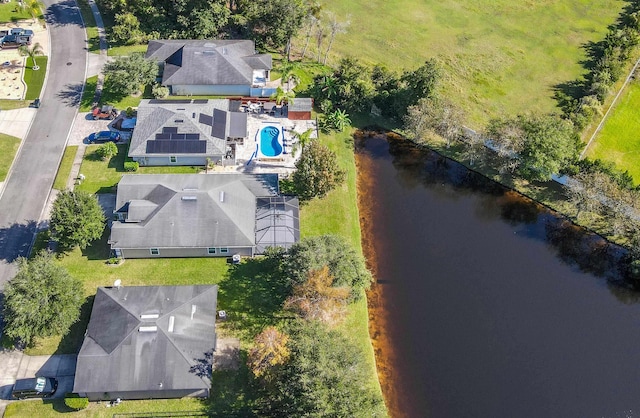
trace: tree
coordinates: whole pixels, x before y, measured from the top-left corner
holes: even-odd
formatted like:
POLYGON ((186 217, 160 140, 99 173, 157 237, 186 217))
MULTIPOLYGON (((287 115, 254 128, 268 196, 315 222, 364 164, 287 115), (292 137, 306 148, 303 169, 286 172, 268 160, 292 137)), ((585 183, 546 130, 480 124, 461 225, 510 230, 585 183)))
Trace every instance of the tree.
POLYGON ((287 332, 290 336, 288 344, 291 353, 288 361, 274 370, 274 377, 271 384, 265 387, 264 394, 258 401, 258 407, 264 415, 283 417, 295 416, 332 417, 381 417, 386 416, 383 400, 371 387, 368 367, 364 362, 362 352, 341 333, 330 330, 317 321, 302 322, 298 321, 291 324, 287 332))
POLYGON ((297 33, 302 26, 305 18, 308 14, 309 7, 306 1, 299 0, 271 0, 262 2, 250 1, 242 2, 242 13, 247 20, 247 25, 249 29, 251 37, 256 41, 257 45, 262 47, 267 46, 277 48, 283 48, 284 55, 289 59, 289 55, 291 44, 291 40, 297 33))
POLYGON ((295 94, 293 91, 289 90, 285 91, 279 86, 278 86, 275 93, 270 96, 270 99, 275 100, 278 105, 282 104, 283 102, 288 103, 293 103, 294 97, 295 99, 295 94))
POLYGON ((23 56, 27 56, 31 58, 33 63, 32 70, 34 71, 38 71, 39 67, 36 62, 36 56, 44 54, 43 48, 39 43, 35 43, 30 49, 28 45, 22 45, 18 47, 19 53, 23 56))
POLYGON ((248 367, 256 377, 261 377, 269 379, 269 371, 274 367, 285 363, 289 359, 290 352, 287 346, 289 339, 287 335, 272 326, 266 328, 254 338, 254 346, 250 349, 247 361, 248 367))
POLYGON ((462 133, 462 128, 464 124, 464 112, 458 106, 446 99, 438 98, 422 98, 417 105, 409 107, 407 115, 405 118, 405 127, 414 138, 422 139, 430 132, 434 132, 444 138, 449 147, 454 140, 458 140, 462 133))
POLYGON ((293 287, 293 293, 285 302, 284 307, 300 315, 303 319, 310 320, 318 320, 330 324, 334 324, 344 317, 346 304, 350 294, 350 289, 345 286, 333 287, 334 279, 329 270, 329 267, 325 265, 321 269, 309 271, 306 281, 293 287))
POLYGON ((311 128, 302 133, 300 133, 295 131, 291 131, 296 140, 292 146, 292 154, 295 155, 298 150, 304 150, 305 148, 313 139, 311 136, 313 134, 314 130, 311 128))
POLYGON ((40 1, 36 0, 24 0, 19 3, 20 7, 25 10, 30 14, 33 19, 34 23, 35 23, 38 17, 42 15, 42 9, 43 5, 40 1))
POLYGON ((519 123, 524 133, 523 147, 519 155, 520 162, 519 173, 527 180, 547 181, 551 179, 552 175, 557 174, 563 169, 576 162, 578 158, 579 139, 568 122, 554 115, 544 116, 518 116, 519 123))
POLYGON ((339 131, 340 132, 344 131, 347 127, 351 125, 351 121, 347 113, 340 109, 336 109, 326 114, 322 115, 320 122, 323 132, 339 131))
POLYGON ((345 175, 345 171, 341 170, 338 165, 336 159, 336 154, 330 150, 325 146, 314 141, 303 151, 301 157, 295 164, 296 170, 292 175, 292 179, 296 193, 301 201, 307 201, 317 197, 323 197, 331 190, 344 181, 345 175))
POLYGON ((69 275, 65 268, 60 265, 55 261, 50 253, 41 252, 31 260, 21 258, 17 259, 18 271, 16 275, 7 285, 5 289, 5 304, 4 308, 5 332, 9 337, 20 340, 30 346, 35 338, 45 337, 64 334, 72 324, 78 320, 81 305, 83 301, 83 290, 82 283, 69 275))
POLYGON ((77 246, 83 249, 87 247, 91 241, 101 238, 105 225, 105 216, 96 198, 88 193, 81 191, 76 191, 66 190, 59 193, 53 204, 50 223, 50 227, 54 236, 62 250, 72 249, 77 246))
POLYGON ((328 266, 330 275, 334 278, 332 285, 336 287, 347 287, 351 289, 350 299, 354 300, 363 296, 365 289, 369 288, 373 278, 366 266, 363 256, 358 252, 341 237, 333 235, 324 235, 304 239, 290 247, 287 251, 287 256, 282 258, 281 268, 284 275, 293 286, 304 283, 308 280, 310 272, 328 266))
POLYGON ((119 57, 112 61, 107 63, 104 68, 105 78, 105 89, 116 95, 124 97, 143 90, 144 86, 155 82, 158 72, 158 67, 157 63, 149 59, 145 59, 142 54, 132 54, 131 56, 125 57, 119 57))
POLYGON ((140 29, 140 23, 137 17, 133 13, 127 12, 129 13, 119 13, 115 15, 115 25, 112 27, 110 39, 116 43, 126 45, 131 45, 138 44, 144 41, 145 35, 140 29))
POLYGON ((339 22, 335 14, 331 12, 327 12, 329 23, 329 31, 330 29, 329 41, 324 57, 323 61, 323 65, 326 65, 327 59, 333 43, 335 36, 338 34, 346 33, 347 29, 350 24, 350 17, 351 16, 347 15, 347 20, 343 22, 339 22))
POLYGON ((104 161, 106 161, 110 159, 118 153, 118 149, 116 144, 112 142, 107 142, 103 144, 96 150, 96 154, 104 161))

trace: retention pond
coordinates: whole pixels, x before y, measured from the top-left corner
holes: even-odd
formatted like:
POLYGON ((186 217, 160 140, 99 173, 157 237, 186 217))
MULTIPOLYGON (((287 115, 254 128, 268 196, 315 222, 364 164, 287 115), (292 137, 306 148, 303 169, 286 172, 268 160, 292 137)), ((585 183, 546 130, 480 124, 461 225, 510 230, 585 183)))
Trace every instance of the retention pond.
POLYGON ((430 152, 418 149, 406 141, 378 135, 356 140, 360 207, 364 249, 377 280, 369 295, 371 332, 386 400, 392 417, 638 417, 640 413, 640 306, 637 295, 614 281, 619 250, 523 197, 430 152))

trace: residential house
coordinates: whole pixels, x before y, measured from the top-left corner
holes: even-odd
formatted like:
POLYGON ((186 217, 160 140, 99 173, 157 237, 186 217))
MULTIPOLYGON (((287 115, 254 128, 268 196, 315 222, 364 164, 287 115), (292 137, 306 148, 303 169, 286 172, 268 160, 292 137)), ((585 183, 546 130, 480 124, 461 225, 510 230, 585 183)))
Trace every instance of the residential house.
POLYGON ((98 288, 84 341, 78 356, 73 391, 94 401, 100 400, 196 397, 208 397, 211 386, 210 377, 213 357, 216 346, 215 318, 218 287, 213 285, 193 285, 189 286, 119 286, 98 288))
POLYGON ((124 175, 118 185, 115 213, 118 219, 112 222, 110 241, 111 249, 117 257, 130 258, 179 257, 211 257, 236 255, 251 256, 263 253, 267 247, 274 246, 287 248, 299 240, 299 207, 297 197, 279 195, 278 174, 219 173, 205 174, 124 175))
POLYGON ((138 108, 136 126, 132 135, 128 155, 142 166, 193 165, 203 166, 212 163, 224 164, 227 160, 231 164, 235 163, 235 146, 247 137, 247 113, 239 112, 240 101, 220 100, 142 100, 138 108))
POLYGON ((264 88, 269 80, 272 67, 272 59, 270 54, 257 54, 253 40, 153 40, 149 42, 145 57, 157 61, 162 75, 161 84, 168 87, 172 95, 205 95, 265 97, 270 95, 276 90, 264 88))

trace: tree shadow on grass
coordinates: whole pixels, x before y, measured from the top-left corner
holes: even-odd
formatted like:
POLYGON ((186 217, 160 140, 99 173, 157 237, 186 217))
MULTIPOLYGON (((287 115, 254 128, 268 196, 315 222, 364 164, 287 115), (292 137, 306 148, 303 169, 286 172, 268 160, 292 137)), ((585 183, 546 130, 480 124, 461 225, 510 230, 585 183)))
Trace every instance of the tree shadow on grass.
POLYGON ((108 240, 111 232, 109 227, 106 226, 100 239, 94 241, 85 249, 81 250, 83 256, 90 260, 107 260, 110 255, 110 247, 108 243, 108 240))
POLYGON ((234 335, 247 340, 252 338, 266 326, 275 324, 282 316, 281 312, 283 303, 289 293, 289 286, 278 270, 278 261, 265 257, 244 260, 241 264, 232 266, 229 271, 228 276, 220 285, 218 300, 218 308, 227 311, 227 319, 221 326, 233 331, 234 335))
POLYGON ((90 317, 95 296, 88 296, 81 306, 79 320, 70 327, 66 335, 64 335, 54 354, 77 354, 81 348, 90 317))
POLYGON ((246 366, 246 356, 242 356, 241 362, 241 366, 239 370, 217 370, 212 373, 211 395, 206 401, 206 411, 209 417, 252 417, 256 416, 254 409, 255 401, 258 395, 251 373, 246 366))

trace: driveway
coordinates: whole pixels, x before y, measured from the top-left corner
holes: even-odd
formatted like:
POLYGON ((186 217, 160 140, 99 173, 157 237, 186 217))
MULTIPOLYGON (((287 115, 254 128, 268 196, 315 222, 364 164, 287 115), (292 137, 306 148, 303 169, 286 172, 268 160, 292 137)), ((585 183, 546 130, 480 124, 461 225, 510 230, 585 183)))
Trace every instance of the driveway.
POLYGON ((25 355, 20 351, 16 350, 4 350, 0 352, 0 416, 2 416, 7 405, 11 402, 11 391, 16 379, 29 378, 40 376, 55 377, 59 380, 59 385, 54 398, 63 398, 66 393, 73 391, 73 386, 77 359, 76 355, 29 356, 25 355))

